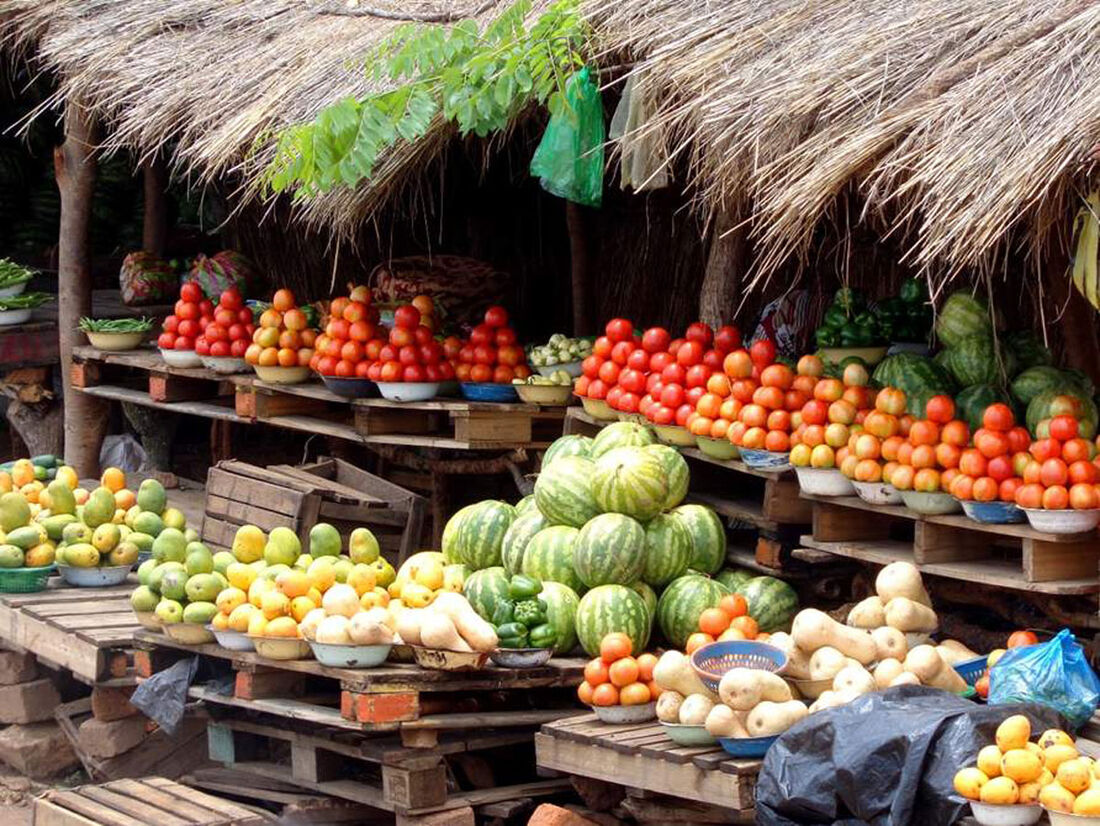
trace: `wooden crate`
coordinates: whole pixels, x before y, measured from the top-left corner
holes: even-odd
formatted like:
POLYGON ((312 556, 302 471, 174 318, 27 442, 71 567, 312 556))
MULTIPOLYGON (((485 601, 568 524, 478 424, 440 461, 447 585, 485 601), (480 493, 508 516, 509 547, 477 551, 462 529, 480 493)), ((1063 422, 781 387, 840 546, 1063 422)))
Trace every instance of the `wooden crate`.
POLYGON ((753 823, 755 781, 761 765, 761 760, 734 759, 718 746, 688 748, 679 746, 670 740, 660 724, 654 721, 631 725, 610 725, 599 722, 594 714, 585 714, 544 725, 535 739, 537 761, 540 768, 576 776, 593 778, 631 788, 721 807, 728 811, 728 823, 753 823))
POLYGON ((813 533, 800 538, 803 546, 878 564, 899 560, 909 561, 927 573, 989 585, 1059 595, 1086 595, 1100 592, 1100 542, 1095 531, 1078 535, 1057 535, 1038 532, 1024 524, 995 525, 979 523, 961 515, 923 516, 901 506, 874 506, 856 497, 831 498, 804 496, 813 503, 813 533))
POLYGON ((50 790, 35 800, 33 826, 149 826, 154 823, 163 826, 252 826, 273 822, 270 818, 242 806, 160 777, 148 777, 140 779, 120 780, 103 784, 50 790))

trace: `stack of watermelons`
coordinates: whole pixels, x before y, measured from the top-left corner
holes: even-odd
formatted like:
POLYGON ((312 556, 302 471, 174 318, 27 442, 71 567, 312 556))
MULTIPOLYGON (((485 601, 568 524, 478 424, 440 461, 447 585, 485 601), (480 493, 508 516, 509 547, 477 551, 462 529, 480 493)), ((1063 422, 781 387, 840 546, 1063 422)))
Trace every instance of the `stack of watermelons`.
MULTIPOLYGON (((606 426, 595 438, 568 435, 554 442, 545 455, 534 493, 513 506, 491 499, 464 508, 454 515, 443 532, 442 551, 449 562, 466 564, 473 571, 463 587, 472 604, 488 609, 496 595, 506 597, 509 574, 523 573, 555 585, 543 594, 560 642, 578 639, 586 652, 593 656, 605 634, 615 631, 627 632, 639 652, 647 645, 655 622, 666 642, 681 648, 696 629, 700 613, 733 589, 711 577, 721 569, 726 556, 726 532, 720 519, 709 507, 682 503, 687 492, 689 471, 685 460, 674 448, 656 443, 651 430, 635 423, 621 422, 606 426)), ((751 611, 765 615, 769 624, 787 624, 798 609, 791 590, 770 601, 767 589, 758 584, 751 611)))

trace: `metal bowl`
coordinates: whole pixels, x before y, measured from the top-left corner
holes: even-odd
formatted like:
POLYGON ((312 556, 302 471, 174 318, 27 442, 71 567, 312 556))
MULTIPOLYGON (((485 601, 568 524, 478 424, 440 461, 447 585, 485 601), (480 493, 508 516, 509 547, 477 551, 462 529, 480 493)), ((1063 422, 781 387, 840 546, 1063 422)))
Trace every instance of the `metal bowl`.
POLYGON ((602 421, 614 421, 617 417, 604 399, 594 399, 586 397, 580 397, 584 411, 593 418, 602 421))
POLYGON ((0 298, 8 298, 17 296, 24 293, 31 279, 26 280, 8 287, 0 288, 0 298))
POLYGON ((461 396, 470 401, 504 403, 515 402, 518 398, 516 386, 509 384, 499 384, 487 382, 460 382, 461 396))
POLYGON ((376 394, 375 383, 369 379, 341 377, 321 375, 322 382, 332 393, 345 398, 366 398, 376 394))
POLYGON ((308 641, 300 638, 282 637, 266 637, 258 635, 245 635, 253 642, 257 654, 263 657, 274 660, 291 660, 308 659, 312 654, 308 641))
POLYGON ((429 400, 438 395, 439 383, 433 382, 376 382, 377 386, 382 397, 389 400, 399 402, 416 402, 429 400))
POLYGON ((419 646, 411 646, 416 663, 422 667, 435 670, 454 671, 469 671, 482 669, 489 658, 489 654, 485 652, 460 652, 437 649, 430 649, 419 646))
POLYGON ((552 658, 553 650, 548 648, 521 648, 517 649, 498 649, 490 654, 490 658, 494 664, 502 667, 513 668, 534 668, 545 664, 552 658))
POLYGON ((906 507, 918 513, 926 515, 943 515, 957 512, 961 509, 958 500, 950 494, 941 492, 899 491, 900 495, 906 507))
POLYGON ((851 481, 859 498, 871 504, 882 505, 892 505, 901 504, 903 500, 899 492, 890 484, 883 482, 867 482, 851 481))
POLYGON ((681 746, 690 747, 708 746, 717 744, 717 739, 707 731, 703 725, 687 725, 662 722, 662 727, 669 738, 681 746))
POLYGON ((764 470, 779 471, 790 469, 789 452, 761 450, 741 447, 740 451, 741 457, 745 464, 752 468, 764 470))
POLYGON ((966 516, 978 522, 988 524, 1002 524, 1017 523, 1026 521, 1026 515, 1019 507, 1012 503, 995 501, 987 502, 978 502, 970 500, 960 500, 961 506, 966 516))
POLYGON ((215 638, 212 632, 205 626, 192 623, 167 623, 162 628, 169 637, 177 642, 187 645, 200 645, 215 642, 215 638))
POLYGON ((832 690, 833 679, 809 680, 811 679, 798 680, 791 678, 786 678, 797 690, 799 694, 803 698, 814 700, 818 699, 826 690, 832 690))
POLYGON ((851 357, 856 357, 861 359, 867 367, 871 367, 879 363, 886 357, 888 346, 873 346, 871 347, 834 348, 823 348, 817 353, 823 360, 838 364, 845 359, 851 357))
POLYGON ((135 349, 141 346, 149 331, 119 332, 102 332, 84 331, 92 347, 105 351, 126 351, 135 349))
POLYGON ((170 366, 181 368, 198 368, 202 366, 201 357, 192 350, 168 350, 160 347, 159 351, 163 360, 170 366))
POLYGON ((795 469, 801 490, 808 494, 823 496, 851 496, 856 492, 852 482, 836 468, 820 468, 796 467, 795 469))
POLYGON ((385 662, 388 657, 393 646, 388 644, 372 645, 338 644, 329 644, 309 641, 309 646, 312 650, 315 658, 319 663, 325 666, 343 668, 369 668, 378 666, 385 662))
POLYGON ((713 459, 724 461, 737 459, 740 454, 739 448, 727 439, 702 436, 696 436, 696 443, 699 450, 707 456, 713 459))
POLYGON ((204 367, 216 373, 226 375, 246 372, 251 368, 243 358, 227 357, 200 356, 200 358, 204 367))
POLYGON ((32 312, 32 308, 20 308, 22 309, 0 310, 0 326, 12 326, 25 323, 31 320, 32 312))
POLYGON ((295 366, 291 367, 252 365, 257 376, 261 381, 272 384, 295 384, 302 383, 309 379, 312 370, 307 366, 295 366))
MULTIPOLYGON (((1038 822, 1042 816, 1042 807, 1037 804, 992 804, 969 800, 974 818, 982 826, 1029 826, 1038 822)), ((1089 820, 1100 822, 1100 818, 1085 818, 1089 820)), ((1081 822, 1075 819, 1074 824, 1081 822)))
MULTIPOLYGON (((1100 816, 1090 816, 1059 812, 1042 807, 1042 811, 1045 811, 1049 818, 1051 826, 1100 826, 1100 816)), ((975 817, 977 817, 977 813, 975 809, 975 817)), ((1033 823, 1037 821, 1027 821, 1033 823)), ((973 802, 971 802, 973 808, 973 802)))
POLYGON ((1072 534, 1083 533, 1094 530, 1100 522, 1100 509, 1080 510, 1051 510, 1027 508, 1023 510, 1032 528, 1038 531, 1055 534, 1072 534))
POLYGON ((656 717, 656 702, 640 705, 593 706, 592 709, 600 721, 610 724, 624 724, 645 722, 656 717))
POLYGON ((560 371, 564 371, 574 378, 579 378, 582 374, 582 370, 583 360, 541 366, 536 368, 541 375, 549 377, 555 372, 560 371))
POLYGON ((131 571, 131 565, 109 566, 100 566, 84 568, 58 563, 58 570, 62 578, 66 583, 75 587, 103 587, 124 583, 131 571))
POLYGON ((572 387, 565 385, 513 385, 521 401, 525 403, 552 406, 568 406, 572 393, 572 387))
POLYGON ((651 425, 656 436, 657 440, 663 444, 675 447, 694 447, 697 443, 697 437, 685 428, 674 425, 651 425))
POLYGON ((228 650, 241 651, 251 651, 256 650, 253 642, 246 633, 227 629, 216 629, 208 624, 207 628, 213 635, 218 645, 228 650))

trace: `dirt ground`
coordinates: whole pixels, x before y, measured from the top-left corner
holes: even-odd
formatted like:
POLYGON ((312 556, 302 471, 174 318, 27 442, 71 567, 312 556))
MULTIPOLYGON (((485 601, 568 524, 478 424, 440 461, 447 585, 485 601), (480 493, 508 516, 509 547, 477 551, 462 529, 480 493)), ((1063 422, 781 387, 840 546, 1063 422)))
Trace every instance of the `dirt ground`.
POLYGON ((35 782, 6 766, 0 765, 0 823, 4 826, 32 826, 33 818, 33 801, 36 796, 51 788, 67 788, 88 782, 86 775, 80 771, 46 784, 35 782))

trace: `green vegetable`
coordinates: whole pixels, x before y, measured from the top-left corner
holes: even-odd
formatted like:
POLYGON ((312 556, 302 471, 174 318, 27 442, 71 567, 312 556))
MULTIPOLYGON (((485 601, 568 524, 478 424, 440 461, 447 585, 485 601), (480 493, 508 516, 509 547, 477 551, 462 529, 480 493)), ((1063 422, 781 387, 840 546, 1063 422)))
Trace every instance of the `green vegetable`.
POLYGON ((78 325, 80 331, 89 332, 120 333, 143 332, 149 331, 153 325, 153 319, 145 317, 141 318, 97 319, 82 317, 78 325))
POLYGON ((837 304, 832 304, 826 311, 824 315, 822 325, 829 328, 838 329, 848 322, 848 316, 843 307, 837 304))
POLYGON ((0 259, 0 288, 5 288, 14 286, 31 280, 34 276, 34 272, 22 266, 11 261, 9 258, 0 259))
POLYGON ((863 310, 866 306, 866 299, 860 291, 852 288, 843 287, 838 289, 834 297, 834 303, 849 313, 857 313, 863 310))
POLYGON ((903 281, 899 290, 899 296, 901 300, 909 304, 922 303, 928 300, 928 294, 926 285, 923 280, 915 278, 908 278, 903 281))
POLYGON ((545 607, 536 600, 532 599, 528 599, 516 603, 513 616, 516 623, 520 623, 528 628, 531 628, 546 622, 546 612, 545 607))
POLYGON ((830 327, 824 326, 818 329, 815 333, 815 340, 817 348, 833 348, 840 346, 840 335, 838 331, 830 327))
POLYGON ((544 623, 529 630, 529 642, 531 647, 538 648, 552 648, 557 641, 557 636, 555 628, 550 623, 544 623))
POLYGON ((502 648, 523 648, 527 647, 528 639, 528 633, 526 627, 518 623, 507 623, 496 628, 498 639, 498 645, 502 648))
POLYGON ((515 601, 529 599, 534 597, 542 591, 542 582, 537 578, 532 576, 521 574, 516 574, 511 579, 509 585, 509 596, 515 601))
POLYGON ((514 604, 510 601, 502 601, 498 602, 493 612, 491 619, 492 623, 497 626, 508 624, 514 621, 514 604))
POLYGON ((0 311, 34 308, 39 306, 53 299, 53 295, 46 293, 34 292, 6 298, 0 298, 0 311))

